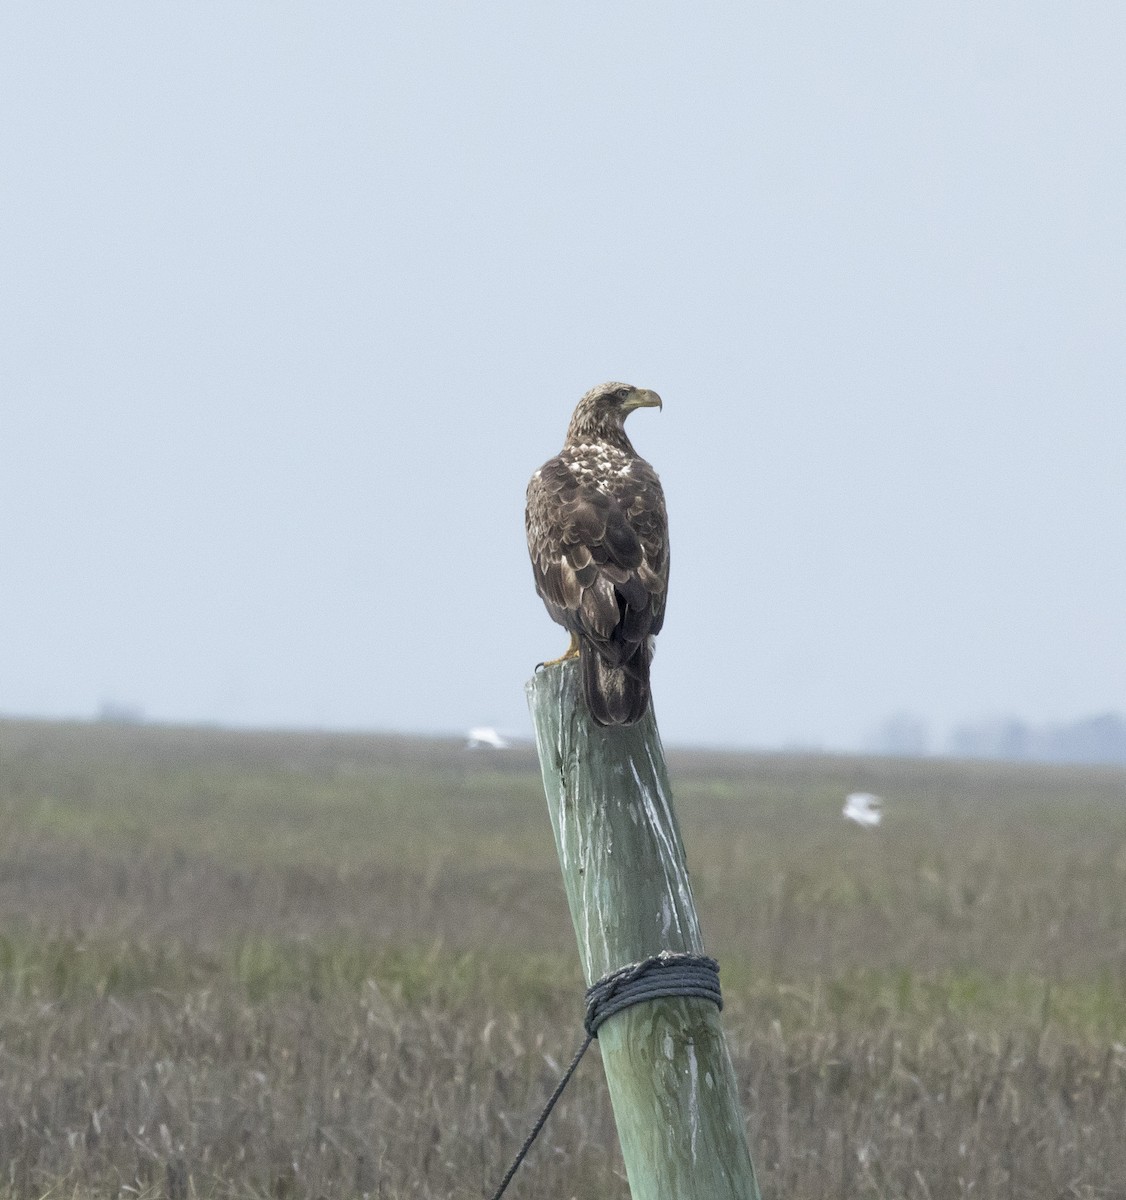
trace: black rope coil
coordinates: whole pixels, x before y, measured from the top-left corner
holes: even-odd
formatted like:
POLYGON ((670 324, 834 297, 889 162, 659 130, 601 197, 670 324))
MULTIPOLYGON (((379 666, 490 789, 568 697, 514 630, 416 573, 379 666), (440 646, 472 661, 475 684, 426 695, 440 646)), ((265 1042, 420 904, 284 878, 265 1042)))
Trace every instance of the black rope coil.
POLYGON ((550 1097, 492 1199, 499 1200, 527 1154, 600 1027, 611 1017, 627 1008, 646 1001, 666 998, 691 997, 706 999, 723 1008, 719 979, 719 966, 715 959, 703 955, 663 951, 639 962, 625 966, 604 976, 587 989, 584 1025, 587 1036, 550 1097))
POLYGON ((590 1037, 596 1037, 598 1028, 616 1013, 644 1001, 669 997, 697 997, 713 1001, 721 1011, 723 1004, 719 981, 719 967, 717 961, 706 956, 665 951, 639 962, 619 969, 598 980, 586 991, 586 1012, 584 1026, 590 1037))

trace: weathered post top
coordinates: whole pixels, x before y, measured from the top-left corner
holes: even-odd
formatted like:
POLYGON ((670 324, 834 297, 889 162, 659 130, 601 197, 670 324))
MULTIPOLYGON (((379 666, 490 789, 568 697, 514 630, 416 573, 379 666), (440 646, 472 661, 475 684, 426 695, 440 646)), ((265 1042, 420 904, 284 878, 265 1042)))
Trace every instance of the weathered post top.
MULTIPOLYGON (((617 969, 663 951, 701 954, 704 949, 652 706, 636 724, 605 729, 592 720, 583 702, 578 662, 574 659, 540 670, 527 686, 550 817, 587 985, 617 969)), ((599 1031, 599 1042, 633 1200, 759 1200, 736 1084, 716 1005, 703 998, 677 997, 648 1000, 611 1017, 599 1031)))

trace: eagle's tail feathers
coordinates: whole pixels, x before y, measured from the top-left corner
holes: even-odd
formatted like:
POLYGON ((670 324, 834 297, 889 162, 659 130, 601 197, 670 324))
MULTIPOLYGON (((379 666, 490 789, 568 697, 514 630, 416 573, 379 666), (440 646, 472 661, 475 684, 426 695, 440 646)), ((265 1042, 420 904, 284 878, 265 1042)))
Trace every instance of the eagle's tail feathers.
POLYGON ((620 666, 613 666, 589 644, 583 646, 581 655, 583 686, 587 706, 594 721, 601 726, 631 725, 640 720, 648 708, 650 696, 649 671, 651 653, 647 639, 628 660, 620 666))

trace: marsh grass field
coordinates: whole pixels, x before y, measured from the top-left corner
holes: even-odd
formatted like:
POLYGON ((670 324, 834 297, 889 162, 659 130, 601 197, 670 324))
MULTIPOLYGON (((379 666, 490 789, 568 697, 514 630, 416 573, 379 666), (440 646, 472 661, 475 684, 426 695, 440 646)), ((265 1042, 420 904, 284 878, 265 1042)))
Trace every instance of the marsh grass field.
MULTIPOLYGON (((581 1036, 582 982, 533 751, 466 751, 457 741, 257 732, 0 721, 0 1197, 488 1197, 581 1036)), ((671 775, 705 936, 722 969, 725 1027, 740 1081, 752 1152, 766 1200, 1126 1197, 1126 771, 907 760, 669 752, 671 775), (839 810, 853 789, 883 795, 888 817, 875 832, 845 825, 839 810)), ((628 1197, 595 1047, 563 1098, 508 1196, 628 1197)))

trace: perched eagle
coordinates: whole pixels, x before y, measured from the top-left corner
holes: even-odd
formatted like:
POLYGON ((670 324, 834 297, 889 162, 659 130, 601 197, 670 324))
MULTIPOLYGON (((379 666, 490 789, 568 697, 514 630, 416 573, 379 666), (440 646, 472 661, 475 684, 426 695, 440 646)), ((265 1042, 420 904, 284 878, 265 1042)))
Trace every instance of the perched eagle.
POLYGON ((640 407, 662 407, 657 393, 610 381, 585 394, 572 416, 562 451, 534 473, 527 490, 526 530, 537 590, 553 619, 571 632, 571 645, 559 661, 580 656, 585 699, 593 719, 602 726, 631 725, 645 715, 650 695, 649 674, 654 635, 661 629, 665 609, 669 564, 666 508, 660 482, 652 467, 636 453, 623 428, 628 413, 640 407))

